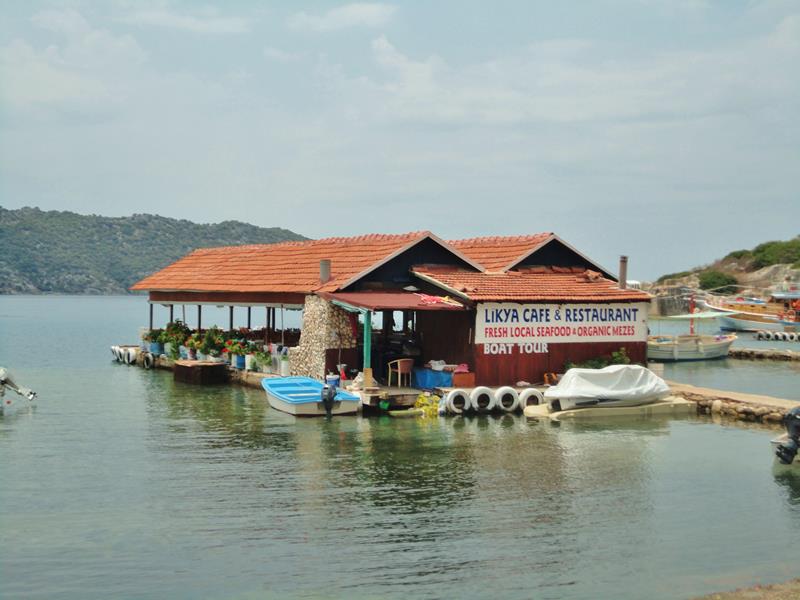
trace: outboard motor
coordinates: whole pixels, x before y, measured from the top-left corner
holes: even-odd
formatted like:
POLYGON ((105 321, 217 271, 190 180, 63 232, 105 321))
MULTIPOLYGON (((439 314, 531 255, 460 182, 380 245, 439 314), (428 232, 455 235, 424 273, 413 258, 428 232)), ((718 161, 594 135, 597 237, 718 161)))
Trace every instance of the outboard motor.
POLYGON ((329 419, 332 415, 332 411, 334 404, 336 394, 336 390, 335 386, 325 384, 322 389, 321 394, 321 400, 325 409, 327 418, 328 417, 329 419))
POLYGON ((783 420, 787 433, 789 439, 786 442, 780 443, 776 449, 775 453, 781 463, 787 465, 793 462, 797 454, 800 447, 800 407, 796 407, 787 412, 783 420))

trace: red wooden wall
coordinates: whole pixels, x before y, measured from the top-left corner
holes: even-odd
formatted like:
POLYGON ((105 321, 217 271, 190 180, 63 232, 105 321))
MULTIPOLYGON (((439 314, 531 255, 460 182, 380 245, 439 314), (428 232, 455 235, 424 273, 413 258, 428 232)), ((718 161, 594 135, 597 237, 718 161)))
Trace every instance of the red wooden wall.
POLYGON ((476 383, 480 385, 512 385, 521 380, 533 383, 542 382, 545 372, 563 373, 564 364, 568 361, 578 362, 610 354, 624 346, 632 362, 646 364, 646 342, 600 342, 598 343, 576 343, 548 344, 548 354, 521 354, 515 344, 511 354, 499 355, 484 355, 483 344, 474 344, 474 360, 470 366, 476 373, 476 383))

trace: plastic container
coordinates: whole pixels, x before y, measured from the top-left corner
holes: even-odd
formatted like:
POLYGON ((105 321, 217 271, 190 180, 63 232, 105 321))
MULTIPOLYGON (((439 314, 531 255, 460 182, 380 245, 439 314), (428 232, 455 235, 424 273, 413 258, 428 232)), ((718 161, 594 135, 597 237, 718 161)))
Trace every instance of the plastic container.
POLYGON ((325 380, 327 384, 335 388, 339 386, 340 379, 340 375, 333 375, 331 374, 326 376, 325 380))
POLYGON ((244 369, 246 364, 245 357, 244 355, 234 355, 233 364, 234 367, 238 369, 244 369))
POLYGON ((150 352, 155 355, 159 356, 164 353, 164 345, 158 342, 150 342, 150 352))

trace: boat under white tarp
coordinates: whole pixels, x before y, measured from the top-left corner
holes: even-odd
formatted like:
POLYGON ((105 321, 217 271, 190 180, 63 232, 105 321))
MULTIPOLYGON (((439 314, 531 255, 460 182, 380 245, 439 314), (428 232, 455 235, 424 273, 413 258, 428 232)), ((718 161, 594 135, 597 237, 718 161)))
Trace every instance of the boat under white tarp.
POLYGON ((592 369, 574 368, 567 371, 558 384, 548 388, 543 396, 553 411, 592 407, 610 407, 637 406, 652 403, 666 397, 670 390, 665 381, 646 368, 638 365, 613 365, 600 369, 592 369))

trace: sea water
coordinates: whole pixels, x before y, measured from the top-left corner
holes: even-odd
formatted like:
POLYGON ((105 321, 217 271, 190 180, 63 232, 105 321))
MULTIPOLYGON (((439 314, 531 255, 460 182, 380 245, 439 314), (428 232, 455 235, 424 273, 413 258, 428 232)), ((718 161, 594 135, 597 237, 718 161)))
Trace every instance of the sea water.
POLYGON ((171 374, 112 363, 108 345, 135 342, 137 329, 146 322, 147 308, 143 298, 53 297, 0 297, 0 363, 40 394, 35 407, 0 418, 0 598, 238 598, 681 598, 797 576, 798 560, 793 550, 800 528, 800 473, 773 471, 769 440, 775 432, 762 427, 720 426, 704 418, 628 420, 553 425, 512 416, 422 419, 361 418, 297 419, 270 409, 260 391, 233 386, 197 387, 173 382, 171 374))

